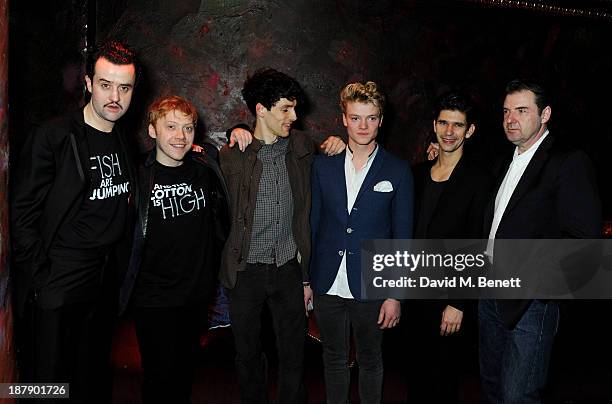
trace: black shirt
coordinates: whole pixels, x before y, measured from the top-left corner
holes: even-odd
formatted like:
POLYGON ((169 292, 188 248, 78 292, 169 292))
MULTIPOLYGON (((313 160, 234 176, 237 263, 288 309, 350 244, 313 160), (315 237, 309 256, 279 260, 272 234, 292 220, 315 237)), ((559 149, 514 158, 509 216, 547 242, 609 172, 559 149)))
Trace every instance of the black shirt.
POLYGON ((109 259, 111 250, 121 237, 125 229, 128 205, 129 179, 127 166, 121 157, 118 135, 114 132, 108 133, 99 131, 86 124, 86 135, 89 157, 90 182, 87 191, 80 202, 75 204, 58 228, 57 233, 49 249, 49 265, 35 275, 35 282, 38 293, 38 303, 41 307, 52 309, 67 304, 94 300, 111 290, 109 286, 116 277, 114 264, 109 259))
POLYGON ((52 247, 63 249, 95 249, 104 248, 117 242, 124 231, 128 206, 129 178, 126 164, 121 158, 119 142, 116 132, 106 133, 87 126, 86 134, 89 152, 89 168, 91 179, 87 192, 79 206, 75 207, 67 219, 60 226, 52 247))
POLYGON ((200 302, 207 298, 212 282, 214 272, 211 266, 211 249, 214 230, 211 204, 215 203, 211 188, 216 184, 214 171, 187 158, 182 165, 177 167, 168 167, 155 162, 152 168, 154 179, 149 204, 149 214, 143 260, 133 296, 134 305, 140 307, 171 307, 200 302))
MULTIPOLYGON (((417 216, 417 222, 415 230, 415 237, 424 238, 429 238, 428 232, 428 228, 440 197, 445 188, 448 181, 437 182, 431 179, 431 174, 427 174, 425 179, 422 198, 421 199, 420 210, 417 216)), ((430 238, 435 238, 435 234, 434 236, 430 238)))

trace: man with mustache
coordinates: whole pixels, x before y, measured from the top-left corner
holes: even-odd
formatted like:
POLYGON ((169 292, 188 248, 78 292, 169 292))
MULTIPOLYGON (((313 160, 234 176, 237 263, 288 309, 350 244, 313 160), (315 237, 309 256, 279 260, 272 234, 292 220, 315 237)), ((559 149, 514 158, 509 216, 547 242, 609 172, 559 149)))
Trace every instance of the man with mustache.
POLYGON ((110 402, 110 350, 117 295, 117 271, 114 258, 118 242, 125 236, 132 195, 136 195, 136 185, 125 135, 116 124, 129 108, 137 77, 136 54, 123 43, 112 41, 104 44, 92 55, 85 78, 86 87, 91 96, 84 108, 41 125, 27 140, 19 160, 12 192, 11 219, 14 264, 12 268, 13 292, 18 322, 17 341, 20 345, 20 375, 23 382, 70 383, 70 402, 110 402))
MULTIPOLYGON (((496 239, 575 238, 598 238, 601 234, 601 206, 591 163, 584 153, 563 147, 547 130, 552 111, 545 90, 537 83, 515 79, 506 86, 506 95, 503 106, 503 126, 508 140, 516 146, 514 153, 501 160, 497 172, 497 185, 485 212, 485 227, 490 239, 488 252, 495 264, 497 247, 491 242, 496 239)), ((479 348, 481 380, 488 403, 523 404, 541 402, 541 391, 545 385, 550 355, 559 320, 559 305, 554 301, 530 300, 504 300, 484 299, 479 302, 479 348)))

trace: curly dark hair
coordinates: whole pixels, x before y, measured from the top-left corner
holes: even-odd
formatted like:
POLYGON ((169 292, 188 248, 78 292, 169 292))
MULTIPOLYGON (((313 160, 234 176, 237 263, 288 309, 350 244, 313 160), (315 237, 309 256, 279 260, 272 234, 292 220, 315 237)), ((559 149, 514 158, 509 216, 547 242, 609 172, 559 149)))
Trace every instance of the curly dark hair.
POLYGON ((242 95, 250 111, 255 115, 257 103, 261 103, 265 108, 269 110, 282 98, 292 101, 296 100, 299 106, 305 102, 304 91, 296 80, 283 73, 271 68, 264 68, 256 71, 253 75, 248 77, 244 84, 242 91, 242 95))
POLYGON ((474 105, 469 96, 464 93, 457 91, 451 91, 443 94, 436 100, 433 119, 436 120, 442 110, 459 111, 465 115, 468 126, 474 123, 475 117, 474 105))
POLYGON ((140 74, 140 67, 135 52, 127 45, 121 42, 113 40, 110 40, 97 46, 93 52, 88 53, 87 67, 87 75, 93 80, 95 65, 99 58, 103 58, 116 65, 128 65, 133 64, 135 68, 137 82, 140 74))

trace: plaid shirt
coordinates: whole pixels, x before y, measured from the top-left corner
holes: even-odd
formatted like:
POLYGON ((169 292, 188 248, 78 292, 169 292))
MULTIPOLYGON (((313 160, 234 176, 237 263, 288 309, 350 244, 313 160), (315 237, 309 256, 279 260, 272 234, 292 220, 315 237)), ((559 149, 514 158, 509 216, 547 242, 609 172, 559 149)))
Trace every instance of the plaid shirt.
POLYGON ((283 265, 296 256, 297 247, 292 234, 293 200, 285 159, 289 139, 279 137, 274 144, 263 144, 256 157, 262 162, 263 168, 260 180, 255 207, 250 247, 247 263, 261 263, 283 265))

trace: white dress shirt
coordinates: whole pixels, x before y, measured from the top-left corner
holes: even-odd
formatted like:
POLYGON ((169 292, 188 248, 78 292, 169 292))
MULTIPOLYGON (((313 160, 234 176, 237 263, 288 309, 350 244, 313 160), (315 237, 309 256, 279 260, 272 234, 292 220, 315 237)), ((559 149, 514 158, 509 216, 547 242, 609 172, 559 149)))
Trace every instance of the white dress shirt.
MULTIPOLYGON (((375 150, 370 154, 364 166, 360 169, 356 169, 353 163, 353 153, 347 146, 344 167, 345 172, 347 199, 347 212, 351 212, 357 196, 373 162, 377 154, 378 146, 376 146, 375 150)), ((346 263, 346 249, 343 254, 336 278, 327 293, 329 295, 335 295, 343 298, 352 299, 354 298, 350 290, 348 281, 346 263)))
POLYGON ((496 196, 495 203, 494 215, 490 231, 486 254, 492 261, 493 253, 493 243, 501 220, 513 193, 524 172, 540 145, 549 133, 547 129, 537 142, 533 144, 530 148, 520 154, 518 152, 518 145, 515 150, 512 161, 508 169, 496 196))

